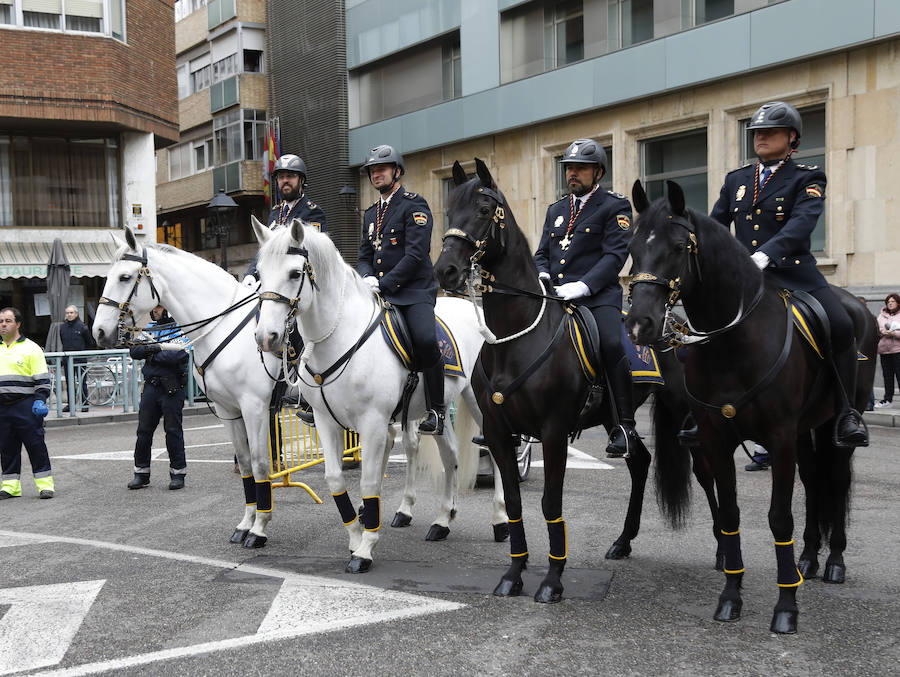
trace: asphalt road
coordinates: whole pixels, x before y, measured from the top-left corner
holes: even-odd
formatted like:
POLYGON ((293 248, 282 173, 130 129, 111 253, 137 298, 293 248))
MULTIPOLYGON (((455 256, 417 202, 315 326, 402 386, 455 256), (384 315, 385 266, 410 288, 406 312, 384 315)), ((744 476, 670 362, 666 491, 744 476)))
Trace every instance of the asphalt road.
MULTIPOLYGON (((156 675, 370 674, 381 675, 650 675, 897 675, 900 577, 900 471, 896 462, 900 430, 872 427, 872 447, 857 452, 845 585, 806 581, 797 593, 801 611, 798 635, 777 637, 767 630, 777 594, 772 539, 767 524, 769 473, 738 473, 745 566, 743 619, 730 625, 711 620, 724 577, 713 569, 711 522, 698 489, 688 528, 675 532, 661 522, 651 490, 646 497, 643 528, 630 559, 613 562, 602 557, 622 526, 629 480, 624 461, 603 458, 603 436, 590 433, 576 442, 566 482, 565 512, 569 554, 563 602, 539 606, 531 597, 546 562, 547 537, 540 510, 542 471, 537 467, 522 488, 532 564, 523 597, 502 600, 489 594, 508 564, 508 544, 492 542, 489 520, 489 492, 483 488, 463 496, 448 541, 430 544, 423 540, 438 504, 423 483, 410 528, 383 528, 372 572, 354 577, 343 573, 348 543, 319 466, 300 475, 327 502, 318 506, 299 488, 277 488, 268 544, 263 550, 247 550, 227 542, 243 511, 243 496, 223 427, 212 415, 185 418, 189 465, 186 490, 168 492, 166 453, 160 448, 149 488, 130 492, 134 421, 53 428, 47 431, 57 489, 55 500, 38 500, 26 466, 23 498, 0 502, 0 673, 156 675)), ((399 501, 405 465, 392 461, 386 471, 383 508, 386 524, 399 501)), ((802 489, 795 498, 795 522, 802 525, 802 489)), ((351 487, 360 471, 350 470, 351 487)))

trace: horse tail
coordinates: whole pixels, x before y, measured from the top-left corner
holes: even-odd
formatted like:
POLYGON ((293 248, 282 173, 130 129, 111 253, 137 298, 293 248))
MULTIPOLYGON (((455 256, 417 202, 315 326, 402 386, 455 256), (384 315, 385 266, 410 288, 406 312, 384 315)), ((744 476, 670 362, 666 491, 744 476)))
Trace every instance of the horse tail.
POLYGON ((655 449, 655 475, 657 503, 662 514, 673 529, 679 529, 685 525, 689 511, 691 495, 691 453, 679 443, 677 437, 687 412, 685 407, 678 407, 663 391, 657 391, 652 408, 655 449))

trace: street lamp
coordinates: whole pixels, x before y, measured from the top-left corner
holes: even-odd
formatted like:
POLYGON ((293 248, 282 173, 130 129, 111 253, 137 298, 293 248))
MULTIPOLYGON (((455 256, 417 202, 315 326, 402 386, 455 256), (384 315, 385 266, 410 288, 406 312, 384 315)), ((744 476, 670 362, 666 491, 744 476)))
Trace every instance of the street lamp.
POLYGON ((225 194, 224 189, 220 189, 207 206, 208 216, 214 227, 221 246, 221 267, 227 271, 227 247, 228 235, 231 228, 237 211, 238 205, 232 198, 225 194))
POLYGON ((338 192, 342 205, 350 211, 355 212, 357 211, 356 205, 357 203, 357 191, 354 186, 348 184, 341 187, 338 192))

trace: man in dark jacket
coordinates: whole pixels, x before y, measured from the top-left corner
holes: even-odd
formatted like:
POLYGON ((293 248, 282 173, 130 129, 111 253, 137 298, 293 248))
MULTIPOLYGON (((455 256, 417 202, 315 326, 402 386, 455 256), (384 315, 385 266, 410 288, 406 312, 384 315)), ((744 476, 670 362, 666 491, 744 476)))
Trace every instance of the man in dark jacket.
MULTIPOLYGON (((60 336, 64 352, 76 352, 95 349, 96 345, 89 329, 80 318, 76 307, 71 305, 65 308, 65 321, 60 327, 60 336)), ((83 412, 88 411, 88 391, 86 379, 87 373, 86 367, 87 363, 87 358, 73 358, 73 374, 77 380, 79 367, 81 367, 80 392, 77 399, 81 399, 83 412)), ((67 370, 68 357, 62 361, 63 370, 67 370)), ((62 411, 68 411, 71 405, 67 404, 62 411)))
POLYGON ((143 368, 144 385, 140 403, 133 479, 127 485, 129 489, 139 489, 149 485, 152 436, 162 416, 164 422, 166 445, 170 462, 170 480, 169 489, 176 490, 184 487, 186 464, 182 419, 189 356, 185 350, 163 350, 160 343, 185 343, 174 322, 162 306, 158 306, 151 311, 153 322, 145 330, 150 341, 130 348, 131 359, 145 360, 143 368))

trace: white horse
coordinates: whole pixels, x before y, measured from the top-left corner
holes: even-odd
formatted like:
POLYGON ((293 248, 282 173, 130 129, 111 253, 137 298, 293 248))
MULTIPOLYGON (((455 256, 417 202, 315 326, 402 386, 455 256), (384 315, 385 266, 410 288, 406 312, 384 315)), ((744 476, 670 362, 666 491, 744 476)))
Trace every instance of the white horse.
MULTIPOLYGON (((346 571, 360 574, 370 568, 380 526, 380 496, 385 466, 393 439, 391 418, 404 390, 408 373, 376 328, 382 309, 374 294, 353 269, 345 263, 329 237, 295 220, 289 227, 271 231, 253 218, 253 227, 261 246, 258 265, 261 281, 261 309, 256 332, 257 342, 265 352, 281 349, 294 320, 305 343, 299 366, 300 390, 312 406, 325 456, 326 478, 348 533, 351 556, 346 571), (348 494, 341 461, 345 426, 358 432, 363 449, 360 488, 364 509, 359 518, 348 494)), ((470 413, 480 427, 481 417, 469 381, 483 341, 472 306, 463 299, 439 298, 435 311, 455 337, 465 377, 445 376, 445 400, 452 401, 462 394, 470 413)), ((459 445, 453 426, 446 425, 442 436, 435 436, 446 475, 441 512, 431 530, 440 529, 444 536, 455 513, 459 445)), ((505 529, 507 520, 502 494, 502 484, 496 480, 492 522, 498 539, 498 528, 505 529)), ((410 400, 408 434, 426 411, 421 382, 410 400)), ((394 525, 415 498, 409 474, 403 503, 395 518, 394 525)), ((473 454, 477 452, 466 437, 462 448, 473 454)))
POLYGON ((246 503, 243 518, 236 527, 230 541, 248 548, 262 547, 267 539, 265 531, 272 514, 272 491, 269 477, 268 406, 274 383, 265 371, 277 376, 280 365, 273 355, 265 355, 261 361, 254 339, 254 317, 257 296, 219 267, 201 258, 166 245, 138 245, 132 232, 126 228, 126 242, 116 238, 120 248, 109 271, 93 327, 93 333, 100 347, 112 347, 118 342, 120 321, 141 324, 155 305, 163 305, 183 327, 213 316, 213 321, 188 334, 193 344, 195 373, 229 432, 242 476, 246 503), (224 344, 201 375, 197 370, 224 344), (246 302, 228 312, 223 312, 241 302, 246 302))

